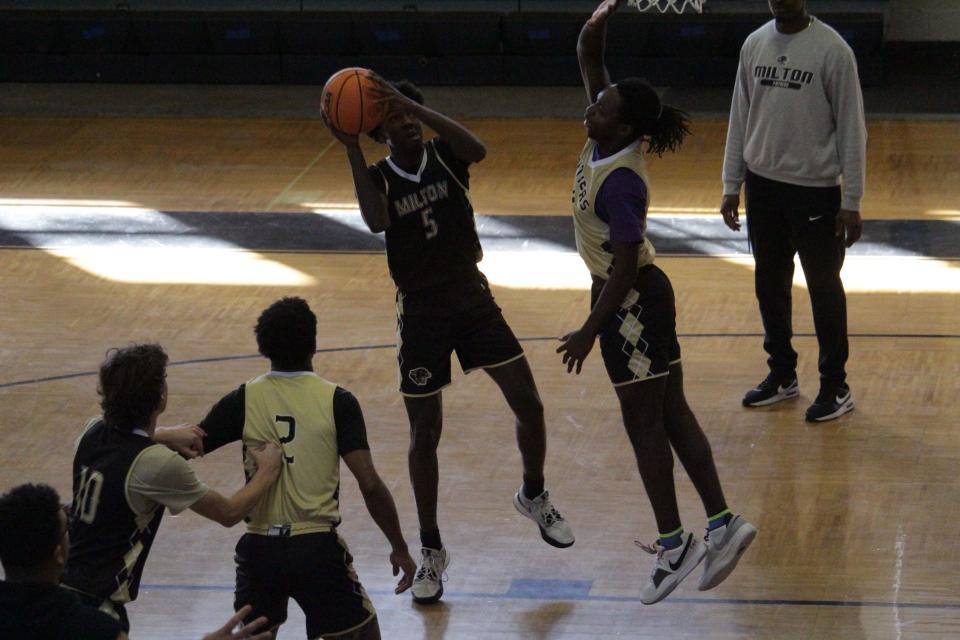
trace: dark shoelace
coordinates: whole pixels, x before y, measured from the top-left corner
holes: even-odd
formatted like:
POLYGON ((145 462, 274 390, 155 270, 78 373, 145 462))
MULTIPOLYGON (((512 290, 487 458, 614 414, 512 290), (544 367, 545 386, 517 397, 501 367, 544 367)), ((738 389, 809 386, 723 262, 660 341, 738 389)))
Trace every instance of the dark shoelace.
POLYGON ((555 508, 551 504, 548 511, 542 512, 542 516, 544 523, 546 527, 550 527, 557 522, 563 520, 563 518, 555 508))
POLYGON ((439 562, 439 558, 432 555, 424 556, 421 567, 419 568, 415 577, 416 580, 423 580, 425 576, 434 581, 440 581, 440 577, 436 566, 439 562))

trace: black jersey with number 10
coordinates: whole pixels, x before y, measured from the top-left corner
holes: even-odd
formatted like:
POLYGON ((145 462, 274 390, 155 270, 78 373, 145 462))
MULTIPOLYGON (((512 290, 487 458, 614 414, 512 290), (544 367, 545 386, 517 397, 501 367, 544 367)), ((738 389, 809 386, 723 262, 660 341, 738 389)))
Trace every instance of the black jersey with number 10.
POLYGON ((450 146, 438 137, 424 143, 423 159, 416 174, 411 174, 401 169, 388 157, 368 169, 372 179, 387 198, 390 223, 385 235, 388 263, 391 275, 400 291, 407 293, 475 274, 482 254, 469 193, 468 164, 456 158, 450 146))
POLYGON ((147 436, 123 431, 106 425, 101 418, 91 422, 79 442, 73 465, 73 520, 70 527, 70 556, 62 581, 66 585, 85 594, 122 604, 136 599, 143 569, 165 509, 160 504, 153 512, 139 515, 132 510, 128 498, 130 470, 140 456, 150 447, 160 447, 147 436))

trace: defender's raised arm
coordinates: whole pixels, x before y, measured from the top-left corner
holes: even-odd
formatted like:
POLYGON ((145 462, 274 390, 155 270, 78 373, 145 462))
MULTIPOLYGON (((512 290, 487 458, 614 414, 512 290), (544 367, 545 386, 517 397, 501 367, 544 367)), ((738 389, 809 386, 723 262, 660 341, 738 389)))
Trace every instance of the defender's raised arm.
POLYGON ((626 0, 605 0, 594 12, 584 25, 578 38, 577 49, 578 60, 584 84, 590 104, 595 102, 599 93, 611 84, 611 80, 604 63, 604 56, 607 20, 626 0))

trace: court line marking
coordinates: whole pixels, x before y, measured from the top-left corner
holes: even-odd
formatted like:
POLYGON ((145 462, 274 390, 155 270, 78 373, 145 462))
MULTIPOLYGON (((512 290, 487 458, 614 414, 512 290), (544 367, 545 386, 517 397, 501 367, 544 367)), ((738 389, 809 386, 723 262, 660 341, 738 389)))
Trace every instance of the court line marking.
MULTIPOLYGON (((674 603, 708 605, 783 606, 805 606, 867 608, 919 609, 940 610, 960 610, 960 603, 930 603, 841 600, 764 599, 685 597, 670 597, 665 603, 674 603)), ((444 598, 467 600, 532 600, 557 602, 570 601, 640 603, 639 596, 612 596, 594 595, 554 597, 549 595, 527 594, 513 594, 506 592, 454 592, 444 591, 444 598)), ((140 590, 183 591, 193 592, 200 591, 234 591, 234 585, 151 584, 141 584, 140 590)), ((394 596, 393 590, 366 589, 368 594, 379 596, 394 596)))
MULTIPOLYGON (((84 371, 72 373, 0 383, 0 389, 72 379, 98 375, 98 371, 84 371)), ((896 334, 874 333, 850 333, 847 338, 887 339, 891 338, 914 339, 960 339, 960 334, 896 334)), ((246 354, 200 358, 170 362, 167 367, 263 358, 260 354, 246 354)), ((764 333, 719 333, 690 333, 678 334, 678 338, 764 338, 764 333)), ((314 354, 332 353, 397 348, 395 343, 379 344, 318 349, 314 354)), ((558 341, 558 336, 534 336, 517 339, 521 342, 558 341)), ((817 337, 815 333, 795 333, 792 337, 803 338, 817 337)))
POLYGON ((303 170, 271 201, 266 210, 269 213, 273 212, 273 208, 291 189, 309 170, 313 168, 320 159, 324 156, 326 152, 336 144, 339 140, 333 139, 327 146, 323 148, 303 170))

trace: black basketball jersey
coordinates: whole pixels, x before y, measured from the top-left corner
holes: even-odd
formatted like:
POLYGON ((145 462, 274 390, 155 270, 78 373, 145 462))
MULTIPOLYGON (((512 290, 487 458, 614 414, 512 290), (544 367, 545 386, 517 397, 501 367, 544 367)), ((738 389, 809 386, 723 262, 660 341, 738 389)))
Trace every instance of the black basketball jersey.
POLYGON ((87 604, 83 604, 76 595, 58 586, 38 583, 15 583, 0 581, 0 638, 23 640, 116 640, 123 629, 119 622, 87 604))
POLYGON ((468 164, 456 158, 450 146, 438 137, 424 143, 423 159, 417 174, 410 174, 397 167, 389 157, 368 169, 376 186, 387 196, 390 225, 386 231, 386 247, 390 273, 400 291, 406 293, 478 273, 476 265, 483 256, 475 225, 474 213, 470 199, 468 164))
POLYGON ((137 515, 130 506, 127 497, 127 483, 130 469, 144 450, 157 445, 148 437, 124 431, 108 426, 100 418, 82 436, 75 455, 73 467, 73 519, 69 531, 70 543, 69 558, 62 582, 69 587, 93 596, 120 603, 136 599, 145 562, 159 526, 164 510, 160 505, 152 513, 137 515))

